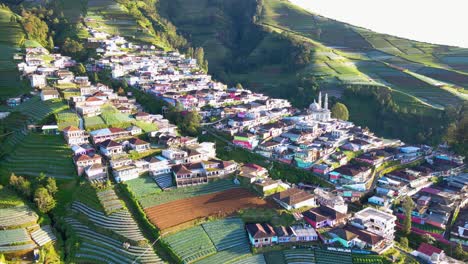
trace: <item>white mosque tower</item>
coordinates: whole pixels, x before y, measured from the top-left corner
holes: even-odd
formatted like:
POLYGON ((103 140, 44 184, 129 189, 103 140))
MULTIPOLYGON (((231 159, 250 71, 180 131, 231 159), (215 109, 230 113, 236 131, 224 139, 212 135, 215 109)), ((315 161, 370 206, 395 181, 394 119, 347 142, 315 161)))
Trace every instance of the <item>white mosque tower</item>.
POLYGON ((309 110, 311 117, 312 120, 324 122, 329 121, 331 118, 331 113, 329 109, 328 108, 328 94, 325 94, 325 97, 324 102, 322 107, 322 93, 320 92, 319 91, 318 104, 316 100, 309 106, 309 110))

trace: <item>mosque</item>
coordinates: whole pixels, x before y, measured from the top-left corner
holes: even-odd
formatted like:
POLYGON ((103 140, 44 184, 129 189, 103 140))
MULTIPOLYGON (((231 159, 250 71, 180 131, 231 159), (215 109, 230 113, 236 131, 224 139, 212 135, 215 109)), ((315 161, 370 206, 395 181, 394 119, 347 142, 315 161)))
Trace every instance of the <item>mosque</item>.
POLYGON ((319 92, 318 103, 315 99, 314 101, 309 107, 308 111, 310 115, 312 120, 323 122, 329 121, 331 118, 331 112, 328 108, 328 94, 325 94, 324 102, 322 107, 322 94, 323 93, 319 92))

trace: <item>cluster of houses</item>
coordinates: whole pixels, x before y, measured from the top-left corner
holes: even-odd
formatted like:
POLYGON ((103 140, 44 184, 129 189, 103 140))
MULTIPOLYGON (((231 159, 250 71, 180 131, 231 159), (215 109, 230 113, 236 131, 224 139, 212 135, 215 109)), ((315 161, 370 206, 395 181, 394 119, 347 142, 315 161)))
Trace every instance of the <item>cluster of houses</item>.
MULTIPOLYGON (((332 118, 327 94, 319 96, 306 110, 293 109, 287 100, 273 98, 241 88, 228 88, 223 84, 215 81, 200 69, 196 60, 175 52, 163 52, 150 45, 136 45, 119 36, 112 36, 89 28, 88 47, 94 47, 99 58, 86 65, 87 70, 93 72, 109 70, 113 78, 124 80, 130 85, 184 110, 197 110, 208 124, 234 137, 231 143, 271 159, 312 171, 336 186, 334 193, 316 187, 312 192, 270 178, 267 169, 255 164, 240 165, 233 161, 224 161, 216 158, 215 144, 207 142, 199 143, 196 138, 178 136, 175 126, 162 116, 146 113, 131 94, 123 95, 100 83, 92 83, 87 76, 76 76, 68 69, 77 63, 69 57, 50 53, 42 47, 27 49, 22 62, 17 65, 24 78, 28 78, 32 86, 40 90, 41 99, 45 101, 60 98, 66 99, 80 118, 79 126, 69 126, 63 129, 64 138, 72 150, 77 172, 92 181, 105 179, 112 175, 117 182, 132 180, 147 172, 162 189, 202 184, 234 174, 237 179, 247 183, 288 210, 308 209, 294 215, 303 223, 299 225, 274 227, 266 223, 247 224, 246 228, 251 244, 256 247, 287 243, 321 241, 326 244, 364 248, 381 253, 392 246, 397 218, 403 215, 402 208, 396 207, 394 216, 389 208, 393 201, 403 196, 411 196, 416 205, 412 215, 412 221, 419 224, 429 224, 444 230, 455 208, 460 209, 460 215, 466 215, 467 191, 467 176, 461 173, 464 165, 462 157, 434 150, 427 146, 407 146, 396 140, 385 140, 350 122, 332 118), (101 116, 107 112, 128 117, 128 126, 111 126, 89 129, 83 119, 101 116), (358 200, 370 191, 375 191, 368 201, 373 206, 349 215, 347 203, 358 200), (384 175, 374 180, 375 170, 388 163, 403 165, 418 162, 417 166, 395 170, 384 175), (433 187, 432 177, 444 177, 443 183, 433 187), (145 125, 144 131, 138 124, 145 125)), ((456 221, 452 228, 452 237, 466 245, 468 225, 466 221, 456 221)), ((421 252, 431 259, 443 256, 442 251, 421 244, 421 252)), ((9 105, 15 106, 30 98, 24 96, 7 100, 9 105)))
POLYGON ((348 214, 339 212, 325 205, 320 206, 307 211, 303 213, 303 224, 299 225, 274 227, 267 223, 255 223, 246 225, 246 230, 252 246, 257 247, 262 247, 285 243, 296 243, 316 241, 320 240, 323 244, 334 245, 349 248, 358 248, 365 249, 379 253, 382 253, 393 246, 396 217, 390 213, 385 212, 369 207, 357 212, 351 218, 348 214))

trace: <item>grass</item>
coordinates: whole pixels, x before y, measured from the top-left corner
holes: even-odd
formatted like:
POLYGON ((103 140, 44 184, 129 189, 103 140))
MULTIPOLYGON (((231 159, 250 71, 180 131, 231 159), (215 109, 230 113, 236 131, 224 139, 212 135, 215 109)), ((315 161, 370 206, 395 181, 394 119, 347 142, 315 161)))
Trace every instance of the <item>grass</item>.
POLYGON ((70 179, 76 176, 75 168, 71 158, 72 154, 70 149, 65 143, 63 137, 58 135, 44 135, 31 133, 24 138, 21 142, 19 142, 14 151, 8 155, 6 157, 0 164, 2 171, 7 173, 7 175, 14 173, 18 175, 37 176, 41 173, 44 173, 48 176, 66 179, 70 179))
POLYGON ((289 212, 282 210, 278 210, 266 208, 254 208, 252 209, 246 209, 239 211, 239 215, 242 220, 247 223, 254 223, 265 222, 270 223, 275 226, 289 226, 296 222, 294 218, 289 212))
POLYGON ((108 127, 107 126, 103 119, 102 120, 101 116, 93 116, 91 117, 84 117, 84 123, 86 130, 91 131, 89 130, 94 130, 104 128, 108 127))

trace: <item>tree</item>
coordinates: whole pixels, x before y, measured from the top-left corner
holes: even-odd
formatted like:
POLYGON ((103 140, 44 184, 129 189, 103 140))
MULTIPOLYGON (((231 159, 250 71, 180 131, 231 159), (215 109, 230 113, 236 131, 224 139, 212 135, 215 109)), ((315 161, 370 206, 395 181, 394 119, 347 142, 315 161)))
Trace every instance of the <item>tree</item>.
POLYGON ((243 89, 243 87, 241 83, 237 83, 236 86, 237 89, 243 89))
POLYGON ((184 132, 192 136, 196 135, 198 132, 202 119, 198 112, 194 111, 190 111, 185 114, 182 119, 182 123, 180 125, 180 129, 184 132))
POLYGON ((70 38, 66 38, 66 39, 62 47, 62 51, 67 54, 69 55, 76 56, 80 54, 84 49, 83 45, 77 41, 74 40, 70 38))
POLYGON ((46 181, 46 185, 45 187, 51 195, 55 195, 57 193, 58 189, 55 178, 49 177, 48 177, 46 181))
POLYGON ((408 238, 404 237, 401 237, 400 240, 400 245, 405 249, 409 247, 409 243, 408 238))
POLYGON ((47 46, 49 50, 53 50, 54 48, 54 42, 52 36, 49 36, 48 39, 48 44, 47 46))
POLYGON ((433 237, 429 234, 425 233, 427 234, 423 234, 421 237, 423 242, 431 244, 433 244, 435 241, 434 237, 433 237))
POLYGON ((458 243, 454 250, 454 255, 457 259, 461 260, 465 260, 467 258, 466 255, 468 255, 463 249, 461 243, 458 243))
POLYGON ((410 196, 406 196, 403 201, 402 203, 402 207, 405 214, 405 217, 402 228, 403 233, 407 235, 410 234, 411 230, 411 224, 412 212, 415 207, 414 203, 410 196))
POLYGON ((338 119, 347 121, 349 118, 349 112, 346 106, 342 103, 337 103, 332 107, 331 112, 331 114, 333 118, 337 118, 338 119))
POLYGON ((195 59, 196 59, 198 64, 201 65, 203 64, 204 60, 204 49, 201 47, 197 48, 196 47, 194 54, 195 59))
POLYGON ((125 93, 124 89, 121 87, 120 86, 117 93, 119 93, 117 94, 122 96, 126 94, 125 93))
POLYGON ((20 176, 16 176, 16 175, 12 173, 10 177, 9 183, 11 184, 16 191, 25 196, 28 197, 30 196, 32 192, 31 189, 31 182, 30 182, 26 179, 20 176))
POLYGON ((82 63, 78 63, 75 67, 75 71, 77 74, 82 76, 86 74, 86 69, 82 63))
POLYGON ((40 212, 44 213, 48 213, 50 211, 55 207, 56 203, 56 202, 47 189, 43 187, 39 187, 35 192, 34 196, 34 200, 40 212))

